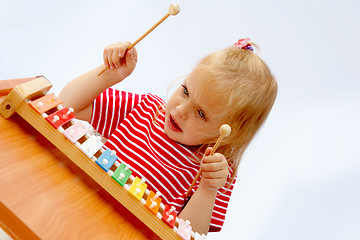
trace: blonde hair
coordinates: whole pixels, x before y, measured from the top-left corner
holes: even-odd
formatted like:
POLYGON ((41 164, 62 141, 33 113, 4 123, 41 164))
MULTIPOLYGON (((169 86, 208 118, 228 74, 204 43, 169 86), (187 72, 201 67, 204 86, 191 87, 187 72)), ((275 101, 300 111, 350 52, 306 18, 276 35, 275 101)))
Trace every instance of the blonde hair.
MULTIPOLYGON (((258 130, 267 118, 276 98, 277 92, 277 83, 264 61, 251 50, 244 50, 238 47, 233 46, 213 53, 203 58, 197 66, 197 69, 206 71, 210 77, 206 80, 208 85, 220 96, 224 96, 224 110, 219 125, 226 123, 230 125, 232 130, 230 136, 223 139, 217 151, 225 156, 233 173, 229 181, 230 184, 236 175, 240 160, 249 144, 258 130)), ((216 139, 206 144, 210 146, 214 144, 216 139)), ((213 133, 215 137, 219 133, 213 133)))

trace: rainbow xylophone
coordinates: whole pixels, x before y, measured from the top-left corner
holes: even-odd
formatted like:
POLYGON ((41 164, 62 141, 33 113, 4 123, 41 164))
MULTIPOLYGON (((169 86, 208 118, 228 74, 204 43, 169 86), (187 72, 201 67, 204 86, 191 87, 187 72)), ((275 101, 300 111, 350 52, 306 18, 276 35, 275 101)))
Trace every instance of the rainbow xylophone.
POLYGON ((120 163, 115 152, 105 148, 104 144, 106 140, 89 125, 76 119, 72 109, 61 105, 62 101, 53 94, 48 92, 52 85, 45 77, 37 77, 35 79, 17 86, 9 93, 0 105, 0 112, 6 119, 17 113, 29 123, 102 187, 158 236, 163 239, 203 240, 206 236, 193 231, 189 222, 177 217, 174 207, 161 203, 161 194, 152 191, 147 188, 146 179, 141 179, 132 175, 131 166, 120 163))

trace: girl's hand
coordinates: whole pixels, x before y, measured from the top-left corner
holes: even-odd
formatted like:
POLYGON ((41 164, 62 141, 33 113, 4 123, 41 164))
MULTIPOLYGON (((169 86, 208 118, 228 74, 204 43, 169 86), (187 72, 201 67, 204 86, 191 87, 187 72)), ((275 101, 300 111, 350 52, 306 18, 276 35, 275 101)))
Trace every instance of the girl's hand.
POLYGON ((212 149, 211 147, 208 147, 205 152, 204 156, 201 161, 202 177, 201 175, 200 187, 202 187, 209 191, 215 191, 215 192, 226 184, 227 178, 229 174, 228 165, 225 156, 219 153, 216 153, 212 155, 208 155, 211 153, 212 149))
POLYGON ((134 69, 136 65, 137 61, 137 52, 135 48, 130 49, 132 50, 127 50, 131 43, 127 41, 128 42, 120 42, 111 44, 106 47, 103 54, 104 65, 112 70, 116 70, 120 76, 118 76, 122 79, 123 79, 130 75, 134 69))

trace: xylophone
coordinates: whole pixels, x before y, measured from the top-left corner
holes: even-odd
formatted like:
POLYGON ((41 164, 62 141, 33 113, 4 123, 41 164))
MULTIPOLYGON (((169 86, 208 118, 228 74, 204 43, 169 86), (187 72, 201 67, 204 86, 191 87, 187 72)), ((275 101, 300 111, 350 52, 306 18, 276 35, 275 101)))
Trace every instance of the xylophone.
POLYGON ((52 85, 45 77, 37 77, 35 79, 17 86, 10 92, 0 105, 0 112, 6 119, 17 113, 52 143, 80 168, 158 236, 162 239, 171 239, 200 240, 205 239, 206 236, 193 231, 189 222, 177 217, 174 207, 161 203, 161 194, 152 191, 147 188, 146 179, 142 179, 132 176, 131 166, 121 163, 114 152, 104 147, 105 139, 89 125, 77 120, 75 115, 72 109, 61 105, 62 101, 53 94, 48 92, 52 85))

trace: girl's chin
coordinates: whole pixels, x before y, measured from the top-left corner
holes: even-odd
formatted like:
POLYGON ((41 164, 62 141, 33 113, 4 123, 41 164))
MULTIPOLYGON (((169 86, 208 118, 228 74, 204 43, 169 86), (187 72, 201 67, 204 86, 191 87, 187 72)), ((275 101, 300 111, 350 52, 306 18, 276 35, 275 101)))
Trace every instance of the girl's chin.
POLYGON ((172 134, 171 131, 169 135, 167 132, 165 127, 165 133, 167 136, 169 138, 174 141, 178 143, 186 146, 193 147, 202 145, 203 144, 199 144, 192 141, 190 141, 186 139, 181 138, 180 136, 176 136, 175 134, 172 134))
POLYGON ((184 145, 189 145, 185 143, 184 142, 179 133, 180 132, 175 132, 170 129, 168 128, 170 127, 165 126, 164 129, 164 131, 167 136, 167 137, 176 142, 184 145))

